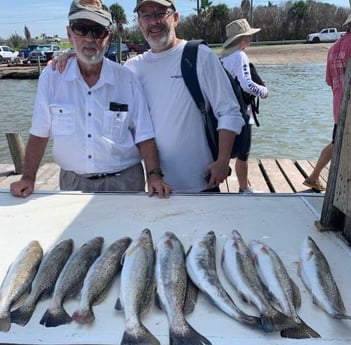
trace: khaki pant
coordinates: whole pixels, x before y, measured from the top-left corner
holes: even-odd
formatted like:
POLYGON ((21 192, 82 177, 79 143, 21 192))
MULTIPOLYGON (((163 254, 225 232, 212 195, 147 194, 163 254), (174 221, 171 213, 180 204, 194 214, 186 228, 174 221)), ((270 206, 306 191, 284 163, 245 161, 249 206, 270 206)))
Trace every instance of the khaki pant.
POLYGON ((143 168, 141 163, 137 164, 120 172, 113 176, 107 176, 95 179, 91 179, 75 173, 74 172, 61 169, 60 174, 60 189, 63 191, 80 191, 89 193, 94 192, 136 192, 145 191, 145 180, 143 168))

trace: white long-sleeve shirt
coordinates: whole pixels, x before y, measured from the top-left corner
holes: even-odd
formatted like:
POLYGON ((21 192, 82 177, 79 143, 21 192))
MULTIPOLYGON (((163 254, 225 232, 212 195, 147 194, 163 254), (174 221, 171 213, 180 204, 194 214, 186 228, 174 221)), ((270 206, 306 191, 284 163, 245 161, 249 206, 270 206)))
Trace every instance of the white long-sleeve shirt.
MULTIPOLYGON (((159 53, 147 52, 127 61, 125 66, 137 74, 143 87, 154 126, 155 132, 155 139, 158 147, 161 167, 165 175, 164 180, 171 185, 175 192, 199 192, 207 188, 207 183, 205 179, 205 171, 208 165, 213 161, 206 137, 204 125, 202 116, 191 96, 183 80, 181 72, 181 57, 186 42, 183 41, 167 51, 159 53)), ((209 102, 218 118, 218 129, 226 129, 239 133, 244 123, 237 100, 234 96, 230 83, 217 56, 206 46, 200 44, 198 53, 197 72, 201 89, 207 102, 209 102)))

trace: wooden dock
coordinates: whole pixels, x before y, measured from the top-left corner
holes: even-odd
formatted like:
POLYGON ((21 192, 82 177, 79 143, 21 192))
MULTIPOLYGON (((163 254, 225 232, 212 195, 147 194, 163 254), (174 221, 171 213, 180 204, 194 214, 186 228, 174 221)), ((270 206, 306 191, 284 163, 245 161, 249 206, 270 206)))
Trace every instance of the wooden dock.
MULTIPOLYGON (((316 161, 306 160, 276 159, 252 159, 249 160, 249 179, 252 186, 256 192, 269 193, 311 193, 317 192, 303 185, 303 181, 312 171, 315 165, 316 161)), ((37 175, 36 186, 36 190, 59 191, 59 167, 54 163, 46 163, 41 166, 37 175)), ((20 178, 20 175, 14 174, 14 166, 11 164, 0 164, 0 189, 4 190, 9 189, 10 184, 20 178)), ((220 186, 221 191, 225 193, 237 193, 239 189, 234 167, 235 160, 231 160, 231 165, 233 172, 231 176, 220 186)), ((326 185, 329 172, 329 166, 322 171, 321 178, 322 183, 326 185)))

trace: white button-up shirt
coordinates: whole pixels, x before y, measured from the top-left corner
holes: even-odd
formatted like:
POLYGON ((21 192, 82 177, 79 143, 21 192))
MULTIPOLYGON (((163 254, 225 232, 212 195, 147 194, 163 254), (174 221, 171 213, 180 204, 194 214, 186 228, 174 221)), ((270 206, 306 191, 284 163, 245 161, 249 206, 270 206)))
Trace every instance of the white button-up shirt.
POLYGON ((67 66, 62 74, 48 66, 42 73, 39 80, 30 134, 41 137, 51 137, 53 141, 53 160, 64 169, 73 171, 79 174, 120 171, 138 163, 141 159, 139 152, 135 144, 155 137, 152 123, 140 83, 130 70, 110 60, 104 59, 99 81, 91 88, 87 85, 81 75, 76 59, 70 59, 67 66), (115 110, 116 104, 127 105, 128 111, 122 111, 115 110))

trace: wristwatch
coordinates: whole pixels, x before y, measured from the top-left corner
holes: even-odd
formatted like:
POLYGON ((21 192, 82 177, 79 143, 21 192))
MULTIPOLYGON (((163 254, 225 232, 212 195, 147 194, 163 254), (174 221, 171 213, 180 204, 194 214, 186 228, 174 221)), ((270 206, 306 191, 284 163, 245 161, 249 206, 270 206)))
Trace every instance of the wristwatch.
POLYGON ((149 179, 152 175, 158 175, 162 178, 164 175, 161 169, 159 168, 153 168, 155 169, 151 169, 148 173, 148 175, 149 179))

